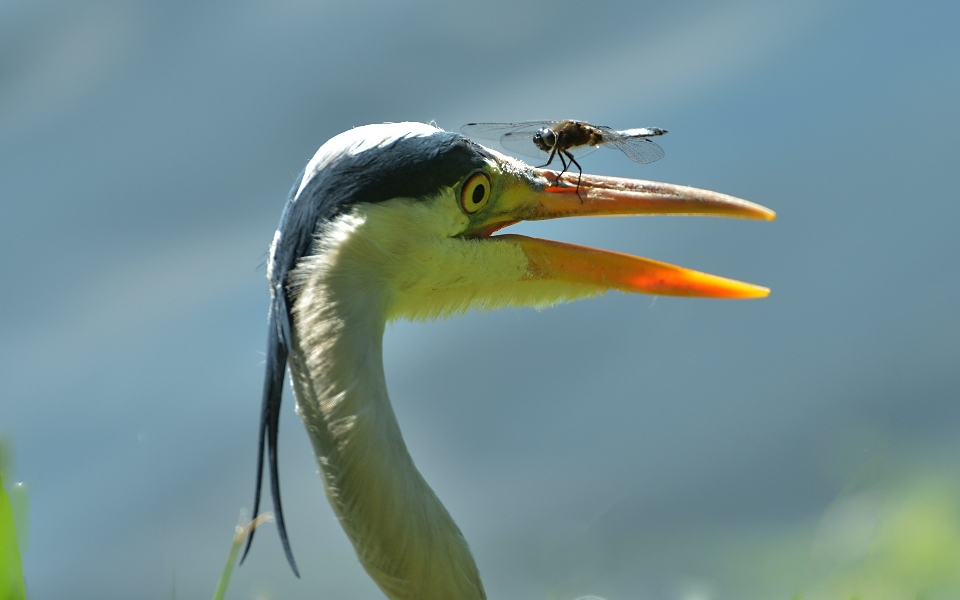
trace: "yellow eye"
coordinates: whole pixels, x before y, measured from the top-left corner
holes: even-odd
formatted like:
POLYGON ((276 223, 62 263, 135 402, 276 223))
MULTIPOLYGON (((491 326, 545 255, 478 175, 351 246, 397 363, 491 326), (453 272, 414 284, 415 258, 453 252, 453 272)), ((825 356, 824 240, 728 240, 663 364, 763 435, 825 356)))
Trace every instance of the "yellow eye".
POLYGON ((468 214, 475 213, 485 206, 489 199, 491 194, 491 183, 489 178, 486 173, 478 172, 470 177, 463 186, 461 192, 461 204, 463 208, 468 214))

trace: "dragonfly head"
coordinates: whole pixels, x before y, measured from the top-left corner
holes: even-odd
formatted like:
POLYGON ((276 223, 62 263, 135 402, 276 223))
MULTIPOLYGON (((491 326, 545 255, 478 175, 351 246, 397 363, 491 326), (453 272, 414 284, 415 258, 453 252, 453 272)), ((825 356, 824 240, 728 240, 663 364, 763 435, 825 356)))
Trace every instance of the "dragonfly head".
POLYGON ((536 132, 533 139, 534 144, 540 149, 545 152, 550 152, 554 147, 557 140, 557 136, 553 129, 547 127, 543 127, 536 132))

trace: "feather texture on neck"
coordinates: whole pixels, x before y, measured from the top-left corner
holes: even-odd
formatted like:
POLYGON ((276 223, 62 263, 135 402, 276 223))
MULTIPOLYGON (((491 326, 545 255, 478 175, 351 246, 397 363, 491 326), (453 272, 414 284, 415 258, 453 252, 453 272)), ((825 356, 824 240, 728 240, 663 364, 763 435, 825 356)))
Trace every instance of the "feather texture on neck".
POLYGON ((377 260, 371 261, 369 239, 364 235, 365 219, 348 215, 331 225, 319 239, 317 251, 293 273, 298 288, 294 310, 294 351, 290 358, 291 376, 299 413, 311 438, 328 497, 363 566, 388 597, 397 600, 483 600, 485 596, 477 568, 461 531, 416 468, 406 448, 387 394, 382 361, 382 340, 389 300, 377 260))

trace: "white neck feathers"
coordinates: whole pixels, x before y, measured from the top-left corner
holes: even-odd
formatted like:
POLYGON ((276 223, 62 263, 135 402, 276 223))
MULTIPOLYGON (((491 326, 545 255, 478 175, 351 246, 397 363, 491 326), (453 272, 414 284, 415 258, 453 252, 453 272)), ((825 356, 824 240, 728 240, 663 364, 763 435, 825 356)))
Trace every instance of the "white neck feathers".
POLYGON ((292 275, 297 295, 294 307, 294 350, 289 359, 297 407, 312 442, 329 499, 354 547, 363 566, 388 597, 397 600, 483 600, 485 596, 476 565, 461 532, 415 466, 407 450, 387 394, 382 361, 382 338, 391 300, 384 276, 370 256, 372 242, 364 233, 364 217, 342 216, 323 233, 311 257, 303 262, 292 275))

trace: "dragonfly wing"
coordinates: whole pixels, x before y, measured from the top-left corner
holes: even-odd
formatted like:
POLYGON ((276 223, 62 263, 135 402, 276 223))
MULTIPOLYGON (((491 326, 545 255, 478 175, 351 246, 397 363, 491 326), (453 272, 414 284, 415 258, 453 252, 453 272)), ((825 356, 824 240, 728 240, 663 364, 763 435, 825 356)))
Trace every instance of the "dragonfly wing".
POLYGON ((627 157, 636 162, 644 164, 654 162, 660 159, 664 156, 664 151, 658 144, 644 137, 638 137, 636 138, 622 138, 609 141, 607 145, 614 146, 623 152, 627 157))
POLYGON ((543 127, 551 127, 559 121, 525 121, 523 122, 483 123, 470 123, 461 127, 461 133, 473 137, 491 140, 500 141, 503 136, 508 133, 524 131, 531 131, 531 139, 533 133, 543 127))
POLYGON ((541 158, 546 154, 534 144, 533 139, 539 127, 535 128, 537 129, 512 131, 503 134, 499 139, 501 145, 508 150, 527 156, 541 158))

